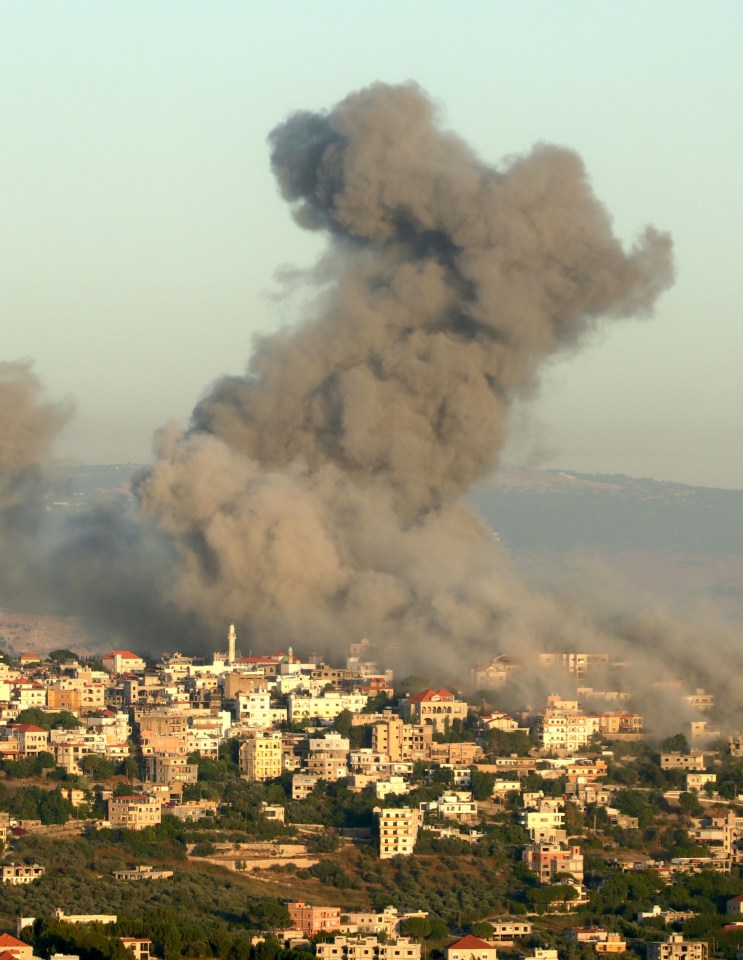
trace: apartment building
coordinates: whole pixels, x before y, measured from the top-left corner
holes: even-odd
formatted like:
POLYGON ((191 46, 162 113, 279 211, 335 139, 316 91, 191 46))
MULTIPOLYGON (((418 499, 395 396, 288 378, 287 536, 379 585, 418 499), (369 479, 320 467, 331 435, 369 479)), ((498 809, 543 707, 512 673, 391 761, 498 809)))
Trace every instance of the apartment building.
POLYGON ((415 724, 405 723, 402 718, 390 712, 385 712, 382 720, 375 722, 372 726, 372 737, 371 748, 373 752, 383 754, 392 762, 403 761, 413 761, 428 758, 434 728, 429 724, 415 724))
POLYGON ((341 927, 341 914, 340 907, 334 906, 315 906, 307 904, 300 900, 286 902, 286 906, 290 916, 292 925, 296 929, 301 930, 306 937, 312 937, 322 932, 338 931, 341 927))
POLYGON ((114 651, 102 657, 101 662, 104 670, 110 674, 122 674, 132 672, 144 671, 146 667, 145 661, 140 657, 130 651, 122 650, 114 651))
POLYGON ((108 798, 108 819, 113 829, 141 830, 161 823, 161 803, 157 798, 143 795, 131 795, 108 798))
POLYGON ((584 868, 584 859, 579 846, 564 846, 559 843, 544 841, 530 844, 525 847, 522 859, 526 864, 537 876, 541 883, 551 883, 557 874, 566 874, 572 877, 579 883, 583 884, 584 868))
POLYGON ((413 853, 418 834, 422 821, 422 815, 420 811, 406 808, 387 808, 379 811, 380 859, 387 859, 397 856, 408 856, 413 853))
POLYGON ((283 771, 282 752, 282 734, 278 731, 256 731, 254 735, 249 737, 240 747, 239 758, 239 765, 244 777, 249 780, 263 781, 280 777, 283 771))

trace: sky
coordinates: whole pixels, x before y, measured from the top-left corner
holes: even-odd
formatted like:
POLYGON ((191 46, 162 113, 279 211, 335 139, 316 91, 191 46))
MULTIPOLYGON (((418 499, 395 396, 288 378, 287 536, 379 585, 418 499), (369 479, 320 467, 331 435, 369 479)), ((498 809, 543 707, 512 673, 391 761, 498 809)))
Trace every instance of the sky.
POLYGON ((302 307, 279 280, 287 265, 309 266, 323 249, 322 239, 296 227, 269 170, 266 135, 294 110, 329 108, 351 91, 376 81, 417 81, 439 103, 443 122, 493 165, 542 141, 571 146, 583 156, 597 194, 610 211, 618 234, 629 246, 648 222, 674 236, 677 279, 650 319, 612 322, 578 355, 560 358, 545 371, 539 397, 515 414, 509 462, 732 488, 743 488, 743 299, 738 232, 743 216, 740 172, 743 167, 743 68, 739 53, 743 6, 738 0, 701 3, 571 0, 424 2, 216 2, 130 0, 118 4, 72 0, 62 4, 7 0, 0 4, 0 306, 3 360, 32 359, 52 398, 72 397, 77 415, 58 443, 58 456, 81 463, 147 462, 154 431, 169 421, 186 422, 196 399, 221 374, 243 372, 255 335, 298 320, 302 307))

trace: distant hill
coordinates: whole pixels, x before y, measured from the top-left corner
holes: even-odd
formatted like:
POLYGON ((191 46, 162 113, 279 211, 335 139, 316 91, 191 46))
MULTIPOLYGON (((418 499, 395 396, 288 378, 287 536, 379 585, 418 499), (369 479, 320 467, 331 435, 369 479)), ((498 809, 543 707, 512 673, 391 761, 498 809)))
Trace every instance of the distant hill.
POLYGON ((597 548, 603 551, 640 550, 683 551, 712 557, 743 556, 743 491, 696 487, 617 475, 590 475, 553 470, 541 471, 506 466, 486 485, 480 486, 470 498, 506 545, 515 550, 570 550, 578 547, 597 548))
POLYGON ((473 492, 470 498, 527 577, 549 581, 558 579, 568 560, 580 555, 584 565, 591 556, 622 578, 627 585, 675 604, 699 601, 712 605, 727 618, 743 623, 743 491, 697 487, 617 475, 590 475, 553 470, 542 471, 507 466, 473 492))
MULTIPOLYGON (((536 470, 507 466, 472 492, 469 498, 498 536, 528 580, 557 581, 577 554, 584 564, 590 556, 622 578, 624 583, 673 603, 700 600, 713 603, 723 614, 743 622, 743 491, 706 488, 617 475, 592 475, 553 470, 536 470)), ((142 467, 133 463, 65 468, 47 499, 47 508, 61 518, 102 501, 132 504, 131 477, 142 467)))

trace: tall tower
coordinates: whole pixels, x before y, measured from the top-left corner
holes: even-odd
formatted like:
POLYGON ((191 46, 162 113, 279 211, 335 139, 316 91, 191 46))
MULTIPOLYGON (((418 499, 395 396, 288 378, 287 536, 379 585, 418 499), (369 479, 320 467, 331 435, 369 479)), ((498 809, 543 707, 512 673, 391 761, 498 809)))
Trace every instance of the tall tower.
POLYGON ((231 623, 229 628, 228 637, 228 644, 227 663, 231 665, 234 664, 236 655, 236 635, 234 623, 231 623))

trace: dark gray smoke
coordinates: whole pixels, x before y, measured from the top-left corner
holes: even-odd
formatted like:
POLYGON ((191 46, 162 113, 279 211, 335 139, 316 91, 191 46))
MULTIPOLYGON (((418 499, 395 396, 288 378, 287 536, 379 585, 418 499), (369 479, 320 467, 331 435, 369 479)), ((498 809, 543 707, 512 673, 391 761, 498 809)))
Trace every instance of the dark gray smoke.
POLYGON ((254 647, 287 642, 325 648, 365 635, 398 647, 398 658, 412 665, 423 653, 450 667, 463 655, 522 644, 594 646, 599 629, 585 613, 566 615, 556 601, 530 593, 513 575, 475 513, 458 498, 495 465, 506 438, 510 405, 536 390, 540 366, 551 357, 576 348, 601 319, 647 313, 673 276, 670 238, 649 227, 628 254, 613 235, 608 214, 594 196, 579 156, 546 144, 497 168, 483 163, 460 139, 440 128, 431 102, 416 85, 376 85, 350 95, 327 114, 297 113, 271 133, 272 166, 299 225, 328 233, 328 252, 313 277, 319 288, 313 307, 299 327, 257 340, 246 376, 222 379, 197 406, 189 431, 167 430, 159 437, 156 463, 137 489, 143 511, 171 538, 179 557, 168 591, 175 603, 210 624, 227 615, 251 626, 254 647))
MULTIPOLYGON (((628 253, 614 237, 607 212, 594 196, 578 155, 546 144, 496 167, 483 163, 460 139, 441 129, 430 101, 418 87, 377 85, 350 95, 327 114, 296 114, 270 134, 273 169, 298 224, 327 233, 328 252, 308 279, 317 288, 312 306, 298 327, 258 339, 245 376, 221 379, 197 406, 188 431, 169 426, 157 436, 155 465, 137 481, 139 516, 101 510, 75 519, 50 551, 39 549, 41 466, 69 410, 45 403, 28 365, 0 365, 0 572, 7 591, 52 598, 61 611, 83 614, 98 628, 101 643, 122 639, 136 649, 209 649, 229 618, 239 622, 243 643, 258 651, 287 645, 332 653, 364 635, 385 648, 398 667, 465 680, 472 661, 507 651, 528 664, 541 650, 607 651, 628 662, 654 702, 662 699, 651 683, 680 672, 689 685, 716 686, 736 704, 733 679, 743 665, 723 632, 703 636, 655 612, 618 618, 597 587, 586 604, 526 588, 462 494, 496 465, 507 435, 510 406, 535 392, 544 362, 579 347, 600 321, 648 313, 673 276, 670 238, 649 227, 628 253)), ((545 679, 523 670, 513 689, 526 700, 545 679)), ((673 729, 677 706, 665 711, 673 729)))

